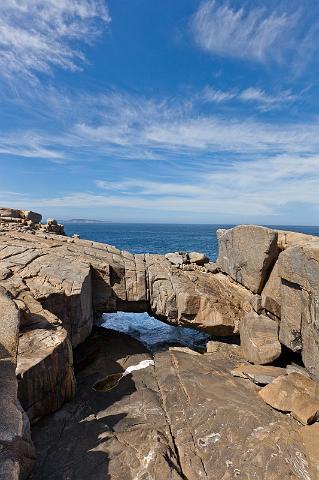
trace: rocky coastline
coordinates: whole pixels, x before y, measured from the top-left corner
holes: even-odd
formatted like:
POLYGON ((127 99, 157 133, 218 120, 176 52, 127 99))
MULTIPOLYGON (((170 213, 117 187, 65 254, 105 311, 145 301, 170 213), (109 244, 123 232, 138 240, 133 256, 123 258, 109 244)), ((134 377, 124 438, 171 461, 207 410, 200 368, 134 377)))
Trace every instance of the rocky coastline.
POLYGON ((0 479, 107 479, 114 480, 281 479, 318 480, 319 473, 319 237, 255 226, 240 226, 218 232, 219 255, 215 264, 198 252, 135 255, 112 246, 65 236, 63 226, 51 218, 42 226, 40 214, 28 211, 0 208, 0 475, 0 479), (229 337, 229 342, 210 341, 205 353, 174 347, 152 355, 138 341, 98 327, 102 313, 118 311, 145 312, 167 323, 198 329, 216 337, 229 337), (125 372, 129 366, 132 370, 110 391, 95 391, 93 385, 108 376, 125 372), (147 368, 135 369, 143 360, 153 360, 147 368))

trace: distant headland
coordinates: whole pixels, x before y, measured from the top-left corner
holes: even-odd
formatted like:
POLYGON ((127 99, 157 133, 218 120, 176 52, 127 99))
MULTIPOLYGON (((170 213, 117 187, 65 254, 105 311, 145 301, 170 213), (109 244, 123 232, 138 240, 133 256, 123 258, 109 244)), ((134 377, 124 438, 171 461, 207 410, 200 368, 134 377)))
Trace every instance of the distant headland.
POLYGON ((64 224, 76 224, 80 223, 85 224, 106 224, 113 223, 110 221, 99 220, 89 219, 72 219, 68 220, 62 220, 61 222, 64 224))

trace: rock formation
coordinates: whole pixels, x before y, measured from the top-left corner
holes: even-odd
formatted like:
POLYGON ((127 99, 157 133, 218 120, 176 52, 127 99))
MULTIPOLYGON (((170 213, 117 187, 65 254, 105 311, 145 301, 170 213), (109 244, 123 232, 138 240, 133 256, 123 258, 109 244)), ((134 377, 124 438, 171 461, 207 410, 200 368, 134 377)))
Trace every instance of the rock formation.
POLYGON ((18 386, 15 372, 19 325, 19 311, 12 299, 7 294, 1 287, 0 289, 0 336, 1 340, 0 349, 0 478, 9 480, 13 479, 26 478, 32 467, 35 457, 35 452, 31 440, 29 421, 17 398, 17 392, 18 386))
POLYGON ((262 365, 271 363, 279 357, 281 353, 281 345, 278 338, 278 326, 277 322, 263 315, 259 315, 253 312, 244 316, 240 324, 240 334, 242 353, 247 360, 254 364, 262 365))
MULTIPOLYGON (((158 478, 160 469, 168 479, 196 479, 265 478, 317 479, 313 464, 314 453, 308 455, 298 430, 298 423, 271 409, 266 403, 280 410, 286 410, 265 396, 268 390, 288 383, 292 398, 311 381, 317 389, 319 374, 319 238, 253 226, 241 226, 219 232, 219 256, 215 265, 198 252, 162 255, 144 254, 135 255, 112 246, 62 235, 63 229, 53 218, 41 226, 41 215, 28 211, 0 209, 0 311, 1 377, 5 386, 0 398, 3 405, 0 442, 2 459, 0 477, 9 480, 27 475, 34 458, 28 423, 35 424, 34 430, 41 439, 40 425, 61 439, 60 452, 72 456, 74 464, 65 463, 64 476, 54 477, 50 469, 57 461, 49 444, 49 434, 44 439, 45 462, 34 472, 35 478, 90 478, 107 478, 101 457, 108 458, 110 478, 127 479, 158 478), (167 323, 199 329, 215 336, 241 336, 241 347, 210 342, 207 355, 194 355, 190 352, 173 350, 155 355, 155 369, 132 374, 137 391, 128 389, 118 405, 103 406, 105 392, 91 392, 98 373, 112 374, 129 359, 123 351, 120 363, 100 351, 106 346, 102 332, 90 336, 102 313, 117 311, 146 312, 167 323), (242 368, 246 361, 256 364, 268 364, 281 357, 282 346, 303 359, 308 378, 300 366, 279 376, 273 370, 252 370, 242 368), (85 374, 74 379, 73 350, 84 354, 85 374), (78 445, 73 440, 83 433, 78 422, 91 422, 92 436, 78 445), (97 452, 91 468, 84 451, 89 447, 97 452), (258 388, 247 379, 263 384, 270 383, 257 396, 258 388), (307 379, 297 385, 291 381, 295 374, 307 379), (100 435, 101 445, 91 446, 95 434, 100 435), (97 363, 87 364, 88 350, 97 363), (243 373, 237 378, 232 375, 239 367, 243 373), (243 419, 240 429, 235 428, 239 418, 243 419)), ((311 416, 298 404, 298 420, 316 421, 317 412, 311 416)), ((150 358, 144 350, 134 361, 150 358)), ((130 379, 126 378, 120 383, 119 392, 130 379)))

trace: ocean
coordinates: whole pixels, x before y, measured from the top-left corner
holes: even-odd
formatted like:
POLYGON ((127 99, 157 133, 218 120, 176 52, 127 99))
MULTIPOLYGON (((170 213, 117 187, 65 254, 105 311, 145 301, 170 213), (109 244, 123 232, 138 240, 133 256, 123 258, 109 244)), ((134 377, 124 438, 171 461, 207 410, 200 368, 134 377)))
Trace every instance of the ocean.
MULTIPOLYGON (((212 261, 216 259, 218 251, 216 232, 220 228, 230 228, 231 225, 150 224, 111 223, 85 224, 65 223, 65 231, 67 235, 79 234, 80 238, 113 245, 122 250, 127 250, 133 253, 158 253, 162 254, 179 251, 198 251, 207 254, 212 261)), ((135 313, 120 312, 112 314, 104 314, 104 327, 128 334, 142 342, 152 353, 170 346, 185 346, 201 350, 210 337, 205 334, 191 329, 171 326, 152 318, 146 313, 135 313)), ((294 231, 319 236, 319 227, 280 226, 276 226, 277 229, 294 231)))
MULTIPOLYGON (((80 238, 113 245, 122 250, 127 250, 133 253, 157 253, 164 254, 169 252, 184 251, 198 251, 207 254, 213 262, 218 254, 218 247, 216 235, 217 229, 224 228, 229 228, 233 225, 208 225, 186 224, 136 224, 134 223, 70 224, 65 223, 65 230, 67 235, 79 234, 80 238)), ((295 231, 319 236, 319 227, 285 226, 274 226, 270 228, 295 231)))

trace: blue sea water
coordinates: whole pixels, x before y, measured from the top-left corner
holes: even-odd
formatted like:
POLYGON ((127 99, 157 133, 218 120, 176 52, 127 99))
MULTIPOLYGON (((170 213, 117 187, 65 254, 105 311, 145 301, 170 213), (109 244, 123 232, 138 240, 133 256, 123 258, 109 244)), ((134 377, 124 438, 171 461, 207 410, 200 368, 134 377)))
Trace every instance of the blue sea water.
MULTIPOLYGON (((66 235, 80 234, 80 238, 113 245, 122 250, 127 250, 133 253, 158 253, 163 254, 168 252, 183 251, 196 251, 203 252, 209 256, 211 260, 215 260, 218 253, 218 247, 216 233, 217 228, 230 228, 230 225, 214 225, 150 224, 126 224, 122 223, 88 224, 65 224, 66 235)), ((181 345, 196 349, 204 346, 209 337, 202 333, 187 328, 175 327, 159 321, 151 317, 146 313, 135 313, 120 312, 112 314, 104 314, 104 321, 103 326, 118 331, 126 333, 139 340, 153 352, 172 345, 181 345)), ((272 228, 306 233, 319 236, 319 227, 277 226, 272 228)))
MULTIPOLYGON (((80 238, 113 245, 120 249, 130 251, 133 253, 158 253, 162 254, 170 252, 181 251, 197 251, 205 253, 214 261, 218 253, 218 248, 216 234, 217 229, 222 228, 229 228, 233 225, 166 224, 136 224, 132 223, 74 224, 69 224, 65 223, 65 230, 67 235, 79 234, 80 238)), ((276 226, 277 229, 288 230, 310 234, 319 236, 319 227, 285 226, 276 226)))

